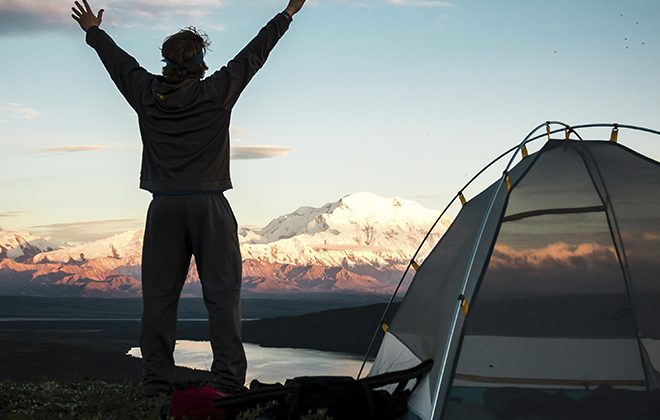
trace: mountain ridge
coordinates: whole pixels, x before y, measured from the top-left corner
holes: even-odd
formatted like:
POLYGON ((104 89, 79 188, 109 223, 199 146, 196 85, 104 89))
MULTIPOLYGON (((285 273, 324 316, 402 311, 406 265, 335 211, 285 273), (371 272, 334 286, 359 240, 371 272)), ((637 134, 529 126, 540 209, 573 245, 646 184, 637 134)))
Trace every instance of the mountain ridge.
MULTIPOLYGON (((355 193, 319 207, 305 206, 274 219, 261 229, 239 228, 239 238, 243 260, 243 290, 248 293, 321 292, 391 293, 421 240, 438 215, 436 211, 427 209, 412 200, 380 197, 370 193, 355 193)), ((48 247, 44 250, 26 240, 2 241, 4 257, 0 256, 0 293, 7 292, 7 284, 12 283, 10 293, 58 295, 57 287, 66 296, 77 293, 82 296, 134 297, 140 294, 140 265, 143 233, 142 229, 128 231, 104 239, 76 245, 59 245, 60 249, 51 249, 59 244, 51 238, 47 240, 24 232, 31 240, 48 247)), ((202 294, 195 265, 192 261, 184 289, 184 296, 196 296, 202 294)), ((426 253, 448 227, 449 219, 443 219, 422 254, 426 253)), ((0 239, 17 233, 0 231, 0 239)))

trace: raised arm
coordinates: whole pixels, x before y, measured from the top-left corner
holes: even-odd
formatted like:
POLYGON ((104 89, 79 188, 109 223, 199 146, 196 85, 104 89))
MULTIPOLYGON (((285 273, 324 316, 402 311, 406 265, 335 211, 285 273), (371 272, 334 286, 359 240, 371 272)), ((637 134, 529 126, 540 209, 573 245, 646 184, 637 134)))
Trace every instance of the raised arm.
POLYGON ((83 0, 84 7, 77 0, 72 8, 72 17, 86 33, 86 42, 96 51, 114 83, 133 109, 138 110, 140 95, 144 90, 151 76, 135 59, 115 44, 111 37, 104 31, 100 29, 104 9, 99 10, 98 15, 94 14, 87 1, 83 0))
POLYGON ((290 0, 285 10, 277 15, 262 28, 256 37, 241 50, 228 64, 217 71, 204 81, 214 93, 222 107, 229 110, 233 107, 241 93, 256 73, 264 64, 270 52, 288 28, 295 14, 300 11, 306 0, 290 0))
POLYGON ((93 26, 100 27, 102 20, 102 16, 104 12, 104 9, 100 9, 97 16, 93 13, 91 8, 86 0, 83 0, 84 8, 77 0, 74 3, 76 7, 72 7, 73 14, 71 15, 74 20, 79 23, 82 30, 86 32, 93 26))
POLYGON ((284 12, 287 13, 292 19, 295 14, 299 12, 303 6, 306 0, 290 0, 284 12))

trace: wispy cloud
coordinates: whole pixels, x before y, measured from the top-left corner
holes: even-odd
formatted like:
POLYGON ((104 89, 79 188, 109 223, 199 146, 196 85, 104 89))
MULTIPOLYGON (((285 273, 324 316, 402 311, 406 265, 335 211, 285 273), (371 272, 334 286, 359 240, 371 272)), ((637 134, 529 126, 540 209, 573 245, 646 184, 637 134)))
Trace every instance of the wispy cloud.
POLYGON ((68 21, 70 18, 65 11, 69 10, 70 6, 64 2, 55 0, 0 0, 0 35, 12 35, 46 31, 64 27, 72 28, 68 21))
MULTIPOLYGON (((504 296, 532 296, 541 295, 548 296, 560 294, 626 293, 616 253, 613 245, 594 242, 575 243, 555 242, 542 247, 513 248, 502 243, 495 246, 490 261, 485 281, 497 287, 485 288, 481 296, 486 299, 500 299, 504 296)), ((627 243, 626 254, 639 279, 654 278, 657 272, 657 249, 638 239, 638 243, 627 243)))
POLYGON ((647 233, 644 233, 643 238, 647 241, 660 241, 660 233, 649 232, 645 232, 647 233))
POLYGON ((307 4, 310 6, 319 5, 335 4, 337 3, 344 4, 351 7, 362 8, 374 8, 385 5, 389 5, 413 7, 424 7, 447 8, 454 7, 454 3, 446 0, 331 0, 309 0, 307 4))
POLYGON ((350 2, 350 5, 354 7, 361 8, 368 8, 373 7, 373 4, 371 4, 367 2, 361 2, 357 1, 359 2, 350 2))
MULTIPOLYGON (((110 27, 136 27, 162 30, 171 29, 171 23, 184 19, 193 25, 215 30, 223 30, 224 26, 217 22, 217 11, 227 6, 230 0, 115 0, 106 4, 93 1, 91 6, 96 13, 99 7, 105 7, 104 24, 110 27)), ((22 35, 50 31, 79 31, 77 25, 70 17, 73 1, 57 0, 0 0, 0 36, 22 35)), ((399 6, 437 8, 451 8, 454 3, 444 0, 352 0, 343 2, 354 7, 376 7, 383 4, 389 4, 399 6)), ((321 2, 309 0, 310 7, 321 2)))
MULTIPOLYGON (((11 103, 0 103, 0 122, 13 122, 18 121, 31 120, 38 117, 41 114, 36 110, 18 103, 9 102, 11 103)), ((0 9, 0 27, 2 27, 2 13, 0 9)))
MULTIPOLYGON (((113 26, 118 26, 129 27, 150 25, 155 28, 165 28, 163 24, 179 18, 184 18, 190 21, 191 24, 200 25, 205 22, 209 15, 226 5, 227 1, 221 0, 192 0, 188 1, 182 0, 124 0, 116 2, 112 8, 108 8, 106 12, 114 12, 108 15, 108 23, 113 26)), ((215 25, 214 29, 222 29, 222 25, 218 25, 214 21, 215 25)))
POLYGON ((67 153, 86 152, 104 150, 108 149, 108 147, 103 145, 72 145, 68 146, 63 146, 53 147, 38 149, 38 152, 45 153, 67 153))
POLYGON ((453 3, 447 1, 437 0, 388 0, 389 3, 400 6, 423 7, 437 7, 444 8, 453 7, 453 3))
MULTIPOLYGON (((126 27, 135 26, 158 26, 169 21, 182 17, 197 21, 202 21, 210 14, 226 5, 227 0, 117 0, 108 5, 102 5, 97 2, 92 2, 92 7, 95 13, 101 5, 106 9, 103 22, 109 25, 126 27)), ((70 17, 70 8, 74 2, 59 0, 0 0, 0 36, 35 33, 53 30, 78 30, 76 24, 70 17)))
POLYGON ((7 212, 0 212, 0 218, 14 218, 19 217, 25 214, 25 212, 23 211, 11 211, 7 212))
POLYGON ((295 150, 294 148, 284 146, 270 145, 254 145, 250 146, 232 146, 231 151, 231 158, 237 160, 246 160, 261 159, 285 156, 295 150))
POLYGON ((99 220, 41 225, 28 227, 28 230, 37 233, 53 236, 59 240, 71 242, 86 242, 101 239, 130 230, 142 228, 145 221, 138 219, 107 219, 105 220, 99 220))
POLYGON ((564 242, 556 242, 541 248, 514 249, 506 245, 497 245, 494 250, 491 260, 491 264, 495 266, 522 267, 529 267, 537 269, 544 268, 548 269, 554 266, 560 265, 570 267, 592 265, 597 265, 603 262, 612 261, 616 256, 614 248, 596 243, 569 244, 564 242))
POLYGON ((295 150, 295 148, 278 145, 250 145, 236 144, 238 143, 242 143, 241 140, 258 138, 257 134, 246 128, 241 126, 230 126, 230 133, 232 137, 231 152, 231 159, 238 160, 248 160, 272 158, 276 157, 285 156, 295 150))
POLYGON ((233 124, 230 128, 230 133, 232 137, 238 139, 255 138, 257 135, 253 132, 246 128, 239 126, 233 126, 233 124))

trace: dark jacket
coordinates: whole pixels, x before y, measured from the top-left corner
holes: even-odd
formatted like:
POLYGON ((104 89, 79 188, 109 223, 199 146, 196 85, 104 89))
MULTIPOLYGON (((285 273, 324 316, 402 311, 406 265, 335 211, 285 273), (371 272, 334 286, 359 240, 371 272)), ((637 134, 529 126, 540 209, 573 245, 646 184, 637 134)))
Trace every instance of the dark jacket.
POLYGON ((118 47, 107 33, 97 27, 92 27, 87 31, 86 42, 95 49, 118 89, 138 115, 143 147, 140 188, 154 192, 223 191, 232 187, 229 170, 230 149, 229 142, 229 130, 231 111, 240 94, 254 75, 264 64, 270 52, 289 27, 290 18, 281 12, 274 17, 244 49, 225 66, 203 80, 188 79, 176 84, 168 84, 163 77, 152 74, 143 69, 134 58, 118 47))

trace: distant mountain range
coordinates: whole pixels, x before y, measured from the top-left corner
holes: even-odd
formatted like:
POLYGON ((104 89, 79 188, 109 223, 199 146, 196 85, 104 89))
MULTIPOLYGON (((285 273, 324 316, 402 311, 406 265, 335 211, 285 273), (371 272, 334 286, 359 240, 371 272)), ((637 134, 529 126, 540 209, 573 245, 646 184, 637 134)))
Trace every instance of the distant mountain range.
MULTIPOLYGON (((318 208, 304 207, 275 219, 262 229, 240 228, 239 233, 243 263, 243 292, 248 293, 325 292, 391 293, 415 250, 438 215, 437 211, 427 209, 413 201, 396 198, 383 198, 370 193, 356 193, 318 208)), ((51 296, 135 297, 140 295, 140 266, 143 230, 133 230, 101 240, 75 245, 63 243, 52 238, 35 236, 28 232, 12 232, 0 230, 0 294, 51 296)), ((193 261, 183 292, 185 296, 201 296, 201 288, 193 261)), ((443 219, 422 254, 426 255, 449 226, 450 221, 443 219)))

